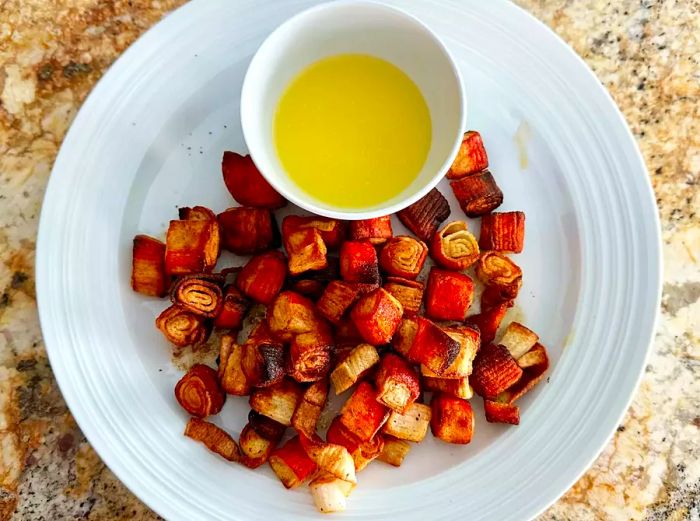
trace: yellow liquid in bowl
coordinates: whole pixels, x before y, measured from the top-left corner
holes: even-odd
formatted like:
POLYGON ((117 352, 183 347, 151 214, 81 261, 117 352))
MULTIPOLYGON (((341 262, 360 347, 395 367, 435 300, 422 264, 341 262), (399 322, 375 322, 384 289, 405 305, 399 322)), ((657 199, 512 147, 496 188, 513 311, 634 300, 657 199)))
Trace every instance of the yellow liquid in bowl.
POLYGON ((274 141, 280 161, 290 177, 300 188, 319 201, 338 208, 369 208, 396 197, 413 182, 423 167, 431 145, 432 128, 429 109, 418 87, 402 70, 385 60, 362 54, 345 54, 325 58, 309 66, 292 81, 281 97, 274 120, 274 141))

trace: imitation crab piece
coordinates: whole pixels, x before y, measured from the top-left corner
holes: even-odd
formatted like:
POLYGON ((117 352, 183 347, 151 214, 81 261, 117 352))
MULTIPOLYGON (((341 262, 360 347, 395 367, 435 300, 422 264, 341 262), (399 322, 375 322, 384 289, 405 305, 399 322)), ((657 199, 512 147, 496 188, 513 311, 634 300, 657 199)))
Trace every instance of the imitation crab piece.
POLYGON ((391 223, 391 216, 385 216, 361 220, 350 221, 349 226, 349 235, 351 240, 356 241, 366 240, 375 245, 385 243, 393 234, 391 223))
POLYGON ((458 179, 470 174, 480 172, 488 167, 488 157, 480 134, 476 131, 468 131, 464 133, 458 153, 446 175, 447 179, 458 179))
POLYGON ((460 271, 468 268, 478 260, 479 256, 479 247, 476 238, 468 231, 467 224, 462 221, 453 221, 444 226, 442 229, 435 233, 431 242, 430 251, 432 257, 440 267, 447 269, 460 271))
POLYGON ((367 441, 371 440, 384 424, 388 418, 389 414, 389 409, 377 401, 377 392, 370 383, 364 381, 359 383, 355 391, 352 395, 346 402, 340 412, 340 421, 342 425, 362 441, 367 441))
POLYGON ((316 432, 317 423, 321 413, 326 404, 329 388, 327 380, 321 380, 310 385, 304 392, 291 420, 292 427, 298 432, 303 434, 308 437, 313 437, 316 432))
POLYGON ((457 200, 465 214, 470 217, 476 217, 485 215, 499 207, 503 201, 503 194, 496 182, 492 174, 488 169, 483 171, 467 175, 459 179, 451 181, 450 185, 457 200))
POLYGON ((276 247, 279 242, 277 229, 273 214, 269 210, 262 208, 233 207, 228 209, 217 216, 221 231, 222 246, 227 250, 239 255, 246 255, 258 253, 276 247))
POLYGON ((423 440, 427 433, 429 427, 431 416, 431 407, 421 403, 413 402, 406 410, 403 414, 395 411, 391 412, 387 421, 384 425, 382 432, 396 438, 414 442, 419 442, 423 440))
POLYGON ((522 284, 522 269, 503 253, 489 251, 482 254, 476 266, 476 272, 477 276, 486 286, 498 288, 505 299, 504 301, 513 300, 517 295, 522 284))
POLYGON ((289 271, 291 275, 298 275, 307 271, 320 270, 326 268, 328 264, 327 257, 327 248, 318 229, 312 227, 304 228, 295 228, 289 225, 288 217, 284 219, 282 229, 282 233, 284 246, 289 258, 288 263, 289 271))
POLYGON ((342 244, 340 251, 340 270, 343 280, 350 282, 358 282, 374 284, 378 284, 380 280, 379 268, 377 255, 375 250, 371 243, 367 241, 347 241, 342 244))
POLYGON ((425 242, 429 241, 441 223, 450 216, 450 212, 449 203, 441 193, 434 187, 428 194, 413 204, 398 212, 397 215, 403 224, 419 238, 425 242))
POLYGON ((473 390, 469 384, 468 377, 460 378, 444 378, 423 376, 422 380, 425 391, 441 392, 453 396, 467 400, 473 397, 473 390))
POLYGON ((236 284, 243 294, 255 301, 264 304, 270 304, 280 292, 286 278, 287 268, 284 255, 278 251, 268 251, 251 258, 237 275, 236 284))
POLYGON ((338 248, 345 238, 347 233, 347 227, 346 222, 335 219, 326 218, 318 216, 313 216, 305 217, 293 215, 288 215, 283 222, 283 227, 287 226, 287 231, 290 233, 297 230, 310 229, 314 229, 318 231, 328 250, 333 250, 338 248))
POLYGON ((403 414, 420 395, 420 380, 414 369, 402 357, 392 353, 387 353, 381 360, 375 379, 377 390, 377 400, 393 411, 403 414))
POLYGON ((236 330, 240 328, 247 312, 250 307, 250 302, 244 296, 235 286, 231 284, 225 287, 223 291, 223 304, 221 310, 214 320, 213 324, 216 329, 232 329, 236 330))
POLYGON ((410 442, 393 438, 389 436, 384 436, 384 446, 382 451, 379 455, 377 459, 381 461, 396 467, 400 467, 403 461, 411 448, 410 442))
POLYGON ((440 375, 436 374, 428 368, 424 366, 421 367, 421 371, 424 376, 447 379, 451 378, 458 379, 468 377, 472 372, 472 364, 480 345, 480 334, 477 329, 467 326, 454 326, 442 328, 451 338, 459 342, 460 348, 458 355, 452 364, 440 375))
POLYGON ((449 320, 464 321, 473 299, 474 286, 471 278, 463 273, 432 268, 430 272, 426 289, 426 300, 425 304, 426 316, 434 320, 449 320))
POLYGON ((239 445, 242 455, 241 462, 246 466, 253 469, 258 467, 266 462, 281 439, 285 431, 285 426, 263 415, 259 414, 255 411, 250 411, 248 418, 248 422, 242 430, 239 440, 239 445))
POLYGON ((144 295, 159 297, 163 297, 167 294, 168 286, 168 279, 165 269, 165 259, 166 245, 162 242, 146 235, 136 235, 133 240, 132 272, 131 273, 131 286, 133 290, 144 295))
POLYGON ((309 487, 314 503, 320 513, 330 513, 344 511, 346 508, 346 499, 355 486, 353 483, 340 479, 326 472, 321 473, 310 482, 309 487))
POLYGON ((308 332, 295 335, 291 342, 289 353, 289 363, 288 374, 298 382, 315 382, 325 377, 330 370, 331 358, 331 352, 333 345, 333 339, 330 327, 326 322, 317 321, 314 329, 308 332))
POLYGON ((481 313, 468 317, 465 324, 478 328, 480 332, 480 339, 482 346, 491 343, 495 338, 498 329, 510 305, 509 303, 502 303, 485 309, 482 307, 481 313))
POLYGON ((481 228, 479 242, 481 250, 491 250, 509 253, 519 253, 523 251, 525 220, 525 213, 518 211, 510 212, 494 213, 483 216, 481 223, 481 228))
POLYGON ((207 318, 213 318, 218 316, 223 306, 223 293, 222 288, 224 280, 223 276, 208 274, 198 274, 186 275, 177 279, 171 288, 170 295, 173 303, 181 306, 188 311, 194 314, 207 318))
POLYGON ((220 235, 218 222, 210 220, 174 220, 170 222, 166 237, 165 264, 165 272, 169 275, 182 275, 194 273, 210 272, 216 264, 220 251, 220 235))
POLYGON ((360 288, 357 283, 341 281, 331 281, 326 287, 320 298, 316 304, 316 308, 319 314, 334 324, 339 324, 346 313, 360 296, 360 288))
POLYGON ((504 331, 499 344, 505 347, 510 353, 513 358, 517 360, 531 350, 539 340, 538 335, 523 325, 517 322, 511 322, 504 331))
POLYGON ((220 360, 221 385, 227 393, 241 396, 249 394, 252 387, 269 387, 280 383, 285 374, 284 367, 284 349, 282 345, 270 340, 250 338, 243 344, 237 344, 232 336, 225 335, 221 337, 220 360))
POLYGON ((375 435, 371 440, 364 442, 360 440, 343 426, 338 415, 332 421, 327 432, 326 438, 329 443, 340 445, 346 448, 353 459, 356 472, 360 471, 379 456, 383 448, 384 441, 383 436, 375 435))
POLYGON ((200 345, 206 342, 211 332, 211 327, 202 316, 196 315, 188 311, 181 306, 174 304, 162 312, 156 319, 156 326, 163 334, 169 342, 180 348, 191 345, 196 346, 200 345))
POLYGON ((397 351, 402 354, 411 362, 422 364, 440 377, 455 361, 460 351, 460 344, 438 326, 426 318, 418 316, 413 318, 403 318, 392 340, 392 344, 397 351))
POLYGON ((282 446, 274 450, 269 458, 269 464, 286 489, 296 488, 313 475, 316 471, 318 467, 307 455, 301 444, 299 436, 294 436, 282 446))
POLYGON ((282 291, 273 302, 268 312, 268 317, 269 327, 272 335, 285 342, 290 341, 296 335, 309 332, 315 330, 318 326, 319 318, 315 314, 313 302, 303 296, 291 291, 282 291))
POLYGON ((225 395, 220 387, 217 372, 210 367, 202 364, 196 364, 179 380, 175 388, 175 396, 178 402, 190 415, 202 418, 216 414, 221 410, 225 401, 225 395))
POLYGON ((503 403, 513 403, 533 388, 543 379, 546 372, 549 367, 549 361, 545 347, 538 343, 529 351, 517 360, 518 365, 523 369, 523 376, 512 386, 498 395, 496 400, 503 403))
POLYGON ((185 428, 184 435, 192 439, 203 443, 209 450, 218 454, 229 461, 236 462, 241 461, 241 454, 238 446, 233 438, 227 433, 216 425, 198 418, 190 418, 185 428))
POLYGON ((264 178, 255 165, 249 155, 243 156, 233 152, 226 151, 223 156, 222 163, 222 171, 225 184, 234 199, 240 204, 244 206, 258 207, 274 209, 283 207, 287 202, 264 178))
POLYGON ((459 444, 469 444, 473 435, 475 419, 473 410, 470 403, 466 400, 440 393, 435 393, 431 401, 431 406, 432 414, 430 424, 433 435, 439 439, 448 443, 459 444))
POLYGON ((389 343, 401 320, 403 313, 402 305, 397 299, 383 288, 379 288, 361 297, 353 307, 350 316, 365 342, 375 345, 380 345, 389 343))
POLYGON ((398 236, 392 238, 385 244, 380 253, 379 262, 381 268, 390 275, 410 279, 414 279, 419 275, 427 257, 428 249, 425 243, 412 237, 406 236, 398 236))
POLYGON ((226 393, 241 396, 249 394, 251 388, 254 382, 251 382, 243 369, 244 358, 250 356, 247 352, 249 346, 236 343, 235 338, 230 335, 224 335, 221 337, 219 371, 221 384, 226 393))
POLYGON ((518 425, 520 421, 519 407, 515 404, 503 403, 486 399, 484 401, 484 407, 486 420, 491 423, 505 423, 514 425, 518 425))
POLYGON ((345 447, 332 443, 324 442, 317 436, 309 438, 300 433, 300 441, 309 458, 313 460, 321 471, 326 472, 338 478, 351 483, 356 483, 356 477, 354 461, 345 447))
POLYGON ((477 393, 483 397, 490 399, 496 398, 499 394, 512 386, 521 378, 523 371, 505 347, 493 344, 488 344, 480 349, 474 362, 471 378, 471 383, 477 393))
POLYGON ((340 394, 352 386, 372 367, 379 362, 379 356, 375 347, 369 344, 359 344, 347 355, 343 361, 338 364, 331 374, 330 378, 336 394, 340 394))
POLYGON ((388 277, 386 282, 383 287, 387 291, 395 297, 402 305, 404 312, 404 316, 410 317, 416 315, 420 309, 422 303, 424 288, 423 283, 417 281, 405 279, 400 277, 388 277))
POLYGON ((251 394, 249 402, 252 409, 286 426, 290 426, 293 414, 302 398, 303 392, 300 386, 292 380, 288 379, 284 379, 276 385, 260 389, 255 389, 251 394))

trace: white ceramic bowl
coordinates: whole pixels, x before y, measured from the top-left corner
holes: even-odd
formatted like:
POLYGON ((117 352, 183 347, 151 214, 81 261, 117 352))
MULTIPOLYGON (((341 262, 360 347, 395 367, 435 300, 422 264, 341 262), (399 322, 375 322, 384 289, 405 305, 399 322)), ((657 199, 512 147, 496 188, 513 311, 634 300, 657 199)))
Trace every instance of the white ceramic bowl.
POLYGON ((417 19, 399 9, 366 1, 339 1, 308 9, 279 26, 262 44, 251 62, 244 80, 241 96, 241 121, 245 140, 254 161, 267 180, 290 201, 314 213, 341 219, 364 219, 394 213, 419 199, 437 184, 449 167, 458 150, 465 125, 466 103, 459 71, 449 53, 438 37, 417 19), (425 164, 413 183, 398 195, 378 205, 352 209, 334 207, 316 199, 304 191, 289 178, 276 153, 273 137, 273 122, 279 99, 292 79, 309 65, 325 57, 345 53, 369 54, 387 60, 402 69, 419 87, 429 107, 432 123, 432 143, 425 164))

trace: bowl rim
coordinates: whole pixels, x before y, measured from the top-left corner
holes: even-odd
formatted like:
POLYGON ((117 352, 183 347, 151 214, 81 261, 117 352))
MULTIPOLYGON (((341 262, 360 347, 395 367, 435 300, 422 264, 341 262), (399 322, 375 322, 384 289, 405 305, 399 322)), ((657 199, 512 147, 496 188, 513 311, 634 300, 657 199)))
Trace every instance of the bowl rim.
POLYGON ((449 155, 424 185, 412 193, 390 205, 380 205, 376 208, 364 210, 347 210, 320 206, 314 202, 311 196, 297 195, 288 191, 272 176, 268 176, 262 168, 257 167, 263 177, 286 199, 297 206, 315 214, 330 218, 346 220, 358 220, 375 218, 396 213, 422 198, 440 182, 448 171, 460 148, 466 128, 467 107, 468 103, 463 79, 455 60, 448 48, 435 32, 417 17, 398 7, 369 0, 335 0, 330 2, 315 5, 304 10, 287 19, 273 30, 256 50, 244 76, 241 92, 240 117, 242 131, 248 152, 256 165, 265 161, 256 161, 256 154, 260 160, 260 150, 253 150, 248 143, 253 142, 250 121, 256 116, 252 111, 250 101, 256 94, 252 82, 250 72, 253 68, 260 66, 262 52, 275 45, 275 39, 290 26, 304 19, 323 11, 329 11, 350 6, 360 6, 390 12, 410 20, 432 40, 438 50, 446 57, 457 84, 459 92, 458 108, 459 112, 459 131, 455 137, 449 155))

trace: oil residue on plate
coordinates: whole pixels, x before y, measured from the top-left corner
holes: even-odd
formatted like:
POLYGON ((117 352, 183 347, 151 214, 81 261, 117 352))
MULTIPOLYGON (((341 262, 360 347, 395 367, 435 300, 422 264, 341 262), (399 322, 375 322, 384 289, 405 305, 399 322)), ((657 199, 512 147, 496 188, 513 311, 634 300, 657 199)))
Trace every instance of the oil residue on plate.
POLYGON ((519 163, 521 170, 524 170, 528 168, 529 161, 527 149, 527 145, 531 137, 531 128, 528 123, 529 122, 523 120, 519 125, 514 135, 514 140, 518 149, 519 163))

